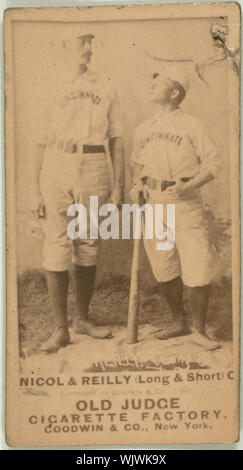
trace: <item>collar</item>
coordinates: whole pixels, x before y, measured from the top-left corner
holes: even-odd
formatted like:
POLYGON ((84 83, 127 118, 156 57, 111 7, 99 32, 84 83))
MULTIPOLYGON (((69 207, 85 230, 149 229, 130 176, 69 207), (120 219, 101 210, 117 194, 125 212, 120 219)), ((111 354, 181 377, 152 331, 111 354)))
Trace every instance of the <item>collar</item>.
POLYGON ((153 118, 152 124, 154 124, 159 121, 162 120, 166 120, 168 123, 168 121, 176 116, 178 116, 183 113, 183 110, 179 107, 174 110, 170 112, 164 112, 164 110, 163 109, 159 109, 155 114, 153 118))
POLYGON ((98 79, 98 75, 95 71, 88 69, 87 70, 87 71, 82 74, 77 76, 77 80, 82 79, 88 80, 91 81, 96 81, 98 79))

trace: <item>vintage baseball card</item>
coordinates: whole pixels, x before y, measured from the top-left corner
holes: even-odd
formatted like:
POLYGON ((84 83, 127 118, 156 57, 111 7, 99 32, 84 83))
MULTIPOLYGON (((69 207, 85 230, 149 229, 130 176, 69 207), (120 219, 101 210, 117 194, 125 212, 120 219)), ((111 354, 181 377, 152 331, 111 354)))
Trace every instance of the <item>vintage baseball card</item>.
POLYGON ((6 10, 4 20, 5 80, 5 135, 7 250, 7 340, 6 439, 9 446, 75 446, 233 443, 239 436, 240 232, 239 113, 240 65, 240 7, 238 3, 206 3, 92 7, 22 8, 6 10))

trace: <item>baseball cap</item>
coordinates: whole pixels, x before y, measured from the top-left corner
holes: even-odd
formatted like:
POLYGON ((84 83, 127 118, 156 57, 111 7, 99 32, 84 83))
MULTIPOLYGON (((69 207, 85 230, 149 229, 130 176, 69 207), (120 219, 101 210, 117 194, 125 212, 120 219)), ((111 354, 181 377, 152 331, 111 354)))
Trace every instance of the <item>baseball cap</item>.
POLYGON ((75 32, 72 32, 69 36, 67 35, 63 36, 65 37, 60 38, 61 40, 61 44, 64 46, 71 44, 77 39, 82 38, 92 39, 95 37, 93 33, 91 33, 89 28, 83 27, 81 27, 79 31, 78 30, 76 35, 75 32))
POLYGON ((95 36, 93 34, 89 33, 83 33, 85 34, 81 34, 75 37, 78 39, 82 38, 93 39, 95 36))
POLYGON ((190 86, 190 82, 188 74, 184 67, 182 66, 171 64, 161 65, 155 68, 153 72, 152 71, 153 76, 156 74, 163 76, 169 79, 177 82, 184 88, 185 92, 187 92, 190 86))

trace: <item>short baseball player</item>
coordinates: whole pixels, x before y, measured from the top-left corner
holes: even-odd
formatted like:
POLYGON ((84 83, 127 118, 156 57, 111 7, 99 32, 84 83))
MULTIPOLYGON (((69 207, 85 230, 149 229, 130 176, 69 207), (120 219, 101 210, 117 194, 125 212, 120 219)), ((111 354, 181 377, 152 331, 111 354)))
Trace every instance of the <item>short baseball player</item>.
POLYGON ((77 73, 74 79, 70 81, 58 92, 53 104, 49 108, 45 124, 46 128, 37 139, 36 153, 33 165, 34 183, 33 210, 42 219, 44 235, 44 259, 43 266, 46 271, 50 300, 54 315, 54 331, 48 341, 42 345, 42 350, 51 353, 70 343, 66 309, 69 278, 69 269, 72 264, 76 288, 77 313, 74 317, 75 332, 82 334, 86 334, 96 338, 108 338, 112 331, 106 327, 98 327, 91 323, 88 317, 89 304, 95 280, 98 246, 98 240, 89 238, 72 241, 67 234, 67 226, 71 219, 67 215, 67 208, 74 203, 81 203, 86 206, 88 214, 90 195, 98 196, 99 204, 109 201, 115 204, 121 203, 123 184, 123 153, 122 130, 119 104, 117 94, 109 79, 100 76, 88 68, 92 53, 93 34, 81 32, 81 35, 65 42, 69 59, 77 64, 77 73), (111 178, 113 172, 113 187, 111 178))
POLYGON ((150 90, 150 98, 157 106, 157 112, 152 118, 141 124, 135 132, 133 152, 131 157, 134 177, 134 186, 131 192, 132 199, 138 201, 138 193, 143 191, 147 203, 175 204, 175 247, 169 250, 161 251, 156 249, 157 239, 144 239, 144 245, 156 280, 162 284, 164 293, 172 314, 173 322, 170 327, 157 332, 157 338, 164 339, 185 335, 191 333, 185 315, 183 307, 183 282, 189 289, 194 331, 193 340, 207 349, 214 349, 220 346, 206 334, 206 320, 210 289, 210 283, 215 276, 217 264, 214 251, 209 244, 202 203, 200 188, 213 180, 219 167, 219 161, 216 146, 198 119, 184 112, 180 106, 187 93, 190 84, 187 76, 171 65, 153 74, 150 90))

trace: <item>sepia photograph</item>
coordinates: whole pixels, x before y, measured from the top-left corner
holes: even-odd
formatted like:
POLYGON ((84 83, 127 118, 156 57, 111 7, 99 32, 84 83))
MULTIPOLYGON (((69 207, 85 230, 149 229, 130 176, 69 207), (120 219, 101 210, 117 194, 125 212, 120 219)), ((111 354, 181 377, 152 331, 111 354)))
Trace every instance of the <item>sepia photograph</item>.
POLYGON ((239 236, 240 210, 239 139, 240 37, 240 9, 237 3, 80 7, 7 9, 4 20, 7 241, 7 376, 6 437, 9 445, 26 446, 217 443, 235 442, 239 437, 239 359, 240 259, 239 236))

